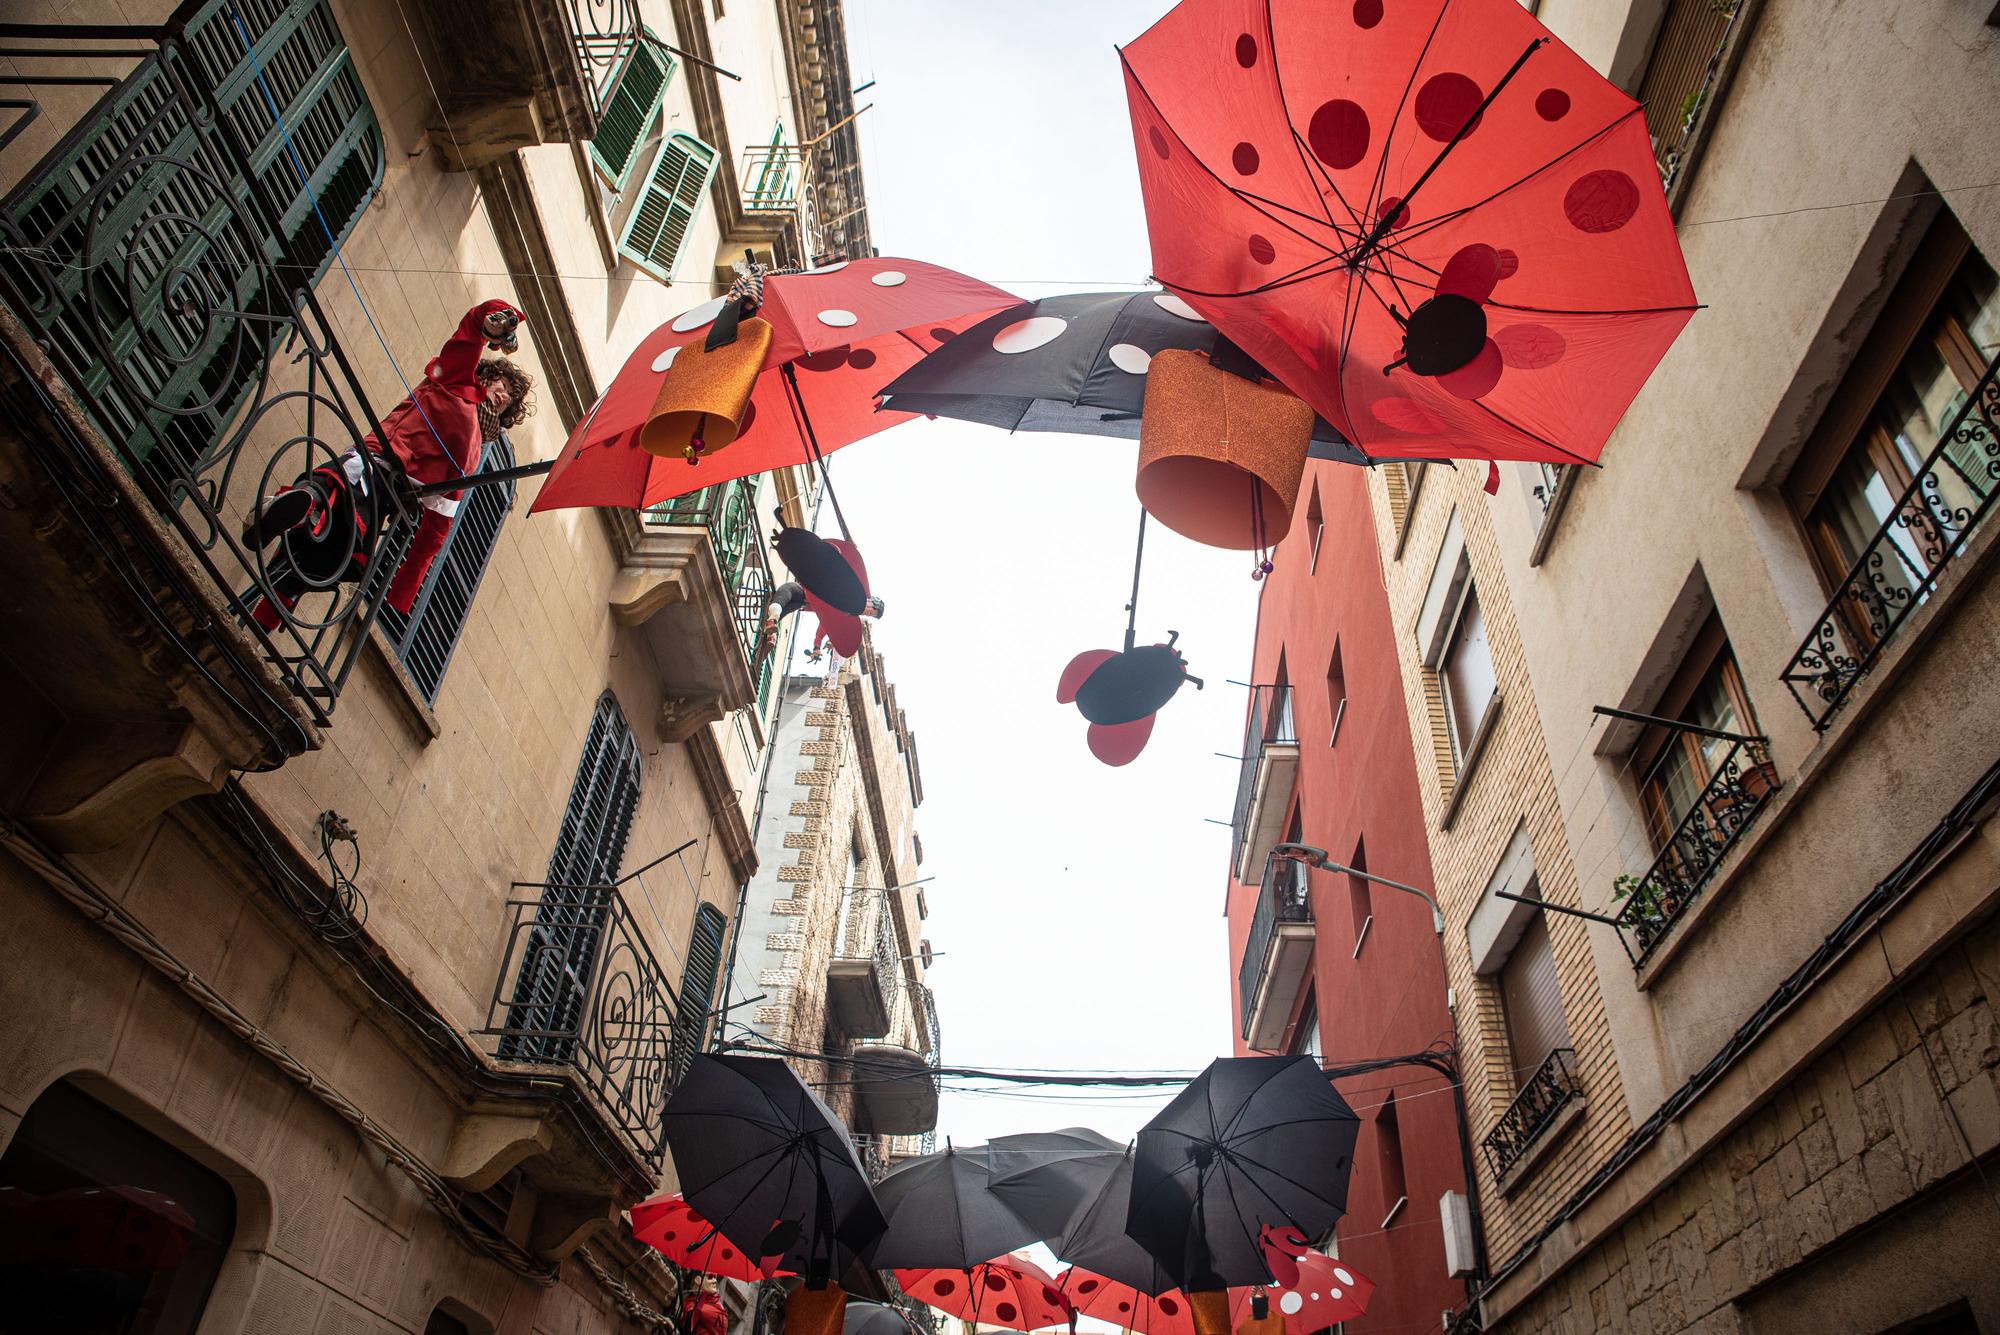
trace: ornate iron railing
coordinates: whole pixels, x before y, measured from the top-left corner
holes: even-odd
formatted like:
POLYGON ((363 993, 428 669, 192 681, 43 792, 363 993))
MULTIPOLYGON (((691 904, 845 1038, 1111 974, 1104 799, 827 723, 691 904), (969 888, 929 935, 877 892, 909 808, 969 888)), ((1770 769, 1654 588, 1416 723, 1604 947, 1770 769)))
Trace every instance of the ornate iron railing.
POLYGON ((789 211, 801 205, 804 197, 804 183, 810 164, 810 156, 804 149, 788 145, 767 145, 746 149, 741 175, 744 208, 754 211, 789 211))
POLYGON ((885 894, 878 890, 848 890, 843 897, 837 922, 837 934, 832 954, 834 959, 871 961, 885 1014, 890 1015, 893 1032, 895 1008, 901 994, 902 963, 897 959, 894 929, 888 920, 890 909, 885 894))
POLYGON ((1639 94, 1662 180, 1670 200, 1711 117, 1732 52, 1744 28, 1745 13, 1756 0, 1672 0, 1662 18, 1639 94))
POLYGON ((888 1174, 892 1167, 889 1138, 866 1133, 850 1134, 850 1140, 871 1183, 878 1183, 888 1174))
POLYGON ((1910 614, 1927 600, 1946 568, 1957 557, 2000 493, 2000 360, 1996 358, 1961 404, 1882 525, 1847 572, 1827 606, 1780 675, 1817 730, 1825 730, 1858 681, 1870 671, 1910 614))
POLYGON ((1779 784, 1763 743, 1755 740, 1733 741, 1715 772, 1685 813, 1644 875, 1631 882, 1621 881, 1622 907, 1618 913, 1620 936, 1635 968, 1641 966, 1679 917, 1692 906, 1731 848, 1753 822, 1779 784))
POLYGON ((706 527, 722 584, 732 599, 737 634, 748 663, 756 665, 758 699, 766 698, 773 670, 768 653, 760 663, 759 642, 769 593, 773 586, 772 568, 757 518, 758 482, 754 477, 724 483, 657 504, 644 511, 645 523, 706 527))
POLYGON ((1256 1000, 1269 960, 1272 944, 1280 924, 1312 924, 1314 920, 1309 891, 1308 871, 1302 862, 1275 858, 1268 860, 1239 968, 1239 994, 1243 1037, 1247 1039, 1253 1027, 1256 1000))
POLYGON ((1575 1071, 1576 1055, 1571 1048, 1556 1048, 1529 1077, 1482 1144, 1494 1177, 1503 1177, 1550 1127, 1558 1111, 1584 1092, 1575 1071))
MULTIPOLYGON (((934 1072, 941 1070, 941 1032, 934 992, 926 985, 919 985, 918 990, 921 998, 924 1028, 925 1053, 929 1065, 934 1072)), ((926 1154, 934 1152, 936 1147, 936 1130, 933 1128, 924 1132, 920 1138, 919 1153, 926 1154)))
MULTIPOLYGON (((293 691, 323 723, 329 716, 414 526, 414 510, 387 485, 373 486, 358 507, 366 529, 314 564, 339 573, 307 576, 282 555, 251 550, 239 530, 271 493, 356 448, 380 423, 312 288, 371 196, 382 169, 379 132, 330 11, 317 1, 254 7, 247 27, 220 3, 202 6, 170 28, 132 30, 154 46, 0 205, 0 296, 26 326, 114 456, 293 691)), ((103 39, 101 30, 78 29, 77 40, 103 39)))
POLYGON ((678 1074, 675 1058, 676 1038, 684 1026, 705 1020, 704 1007, 683 1015, 669 978, 616 886, 514 883, 513 891, 537 893, 507 901, 508 929, 482 1035, 497 1039, 495 1054, 507 1060, 574 1068, 596 1097, 610 1120, 627 1136, 649 1167, 661 1167, 665 1146, 661 1113, 678 1074))
POLYGON ((1283 684, 1253 686, 1249 704, 1232 818, 1232 866, 1240 857, 1244 841, 1249 837, 1248 820, 1256 789, 1258 773, 1269 748, 1276 745, 1296 746, 1298 742, 1293 711, 1292 687, 1283 684))
POLYGON ((565 15, 576 56, 584 77, 584 85, 593 118, 603 115, 623 65, 641 36, 641 22, 636 0, 566 0, 565 15))

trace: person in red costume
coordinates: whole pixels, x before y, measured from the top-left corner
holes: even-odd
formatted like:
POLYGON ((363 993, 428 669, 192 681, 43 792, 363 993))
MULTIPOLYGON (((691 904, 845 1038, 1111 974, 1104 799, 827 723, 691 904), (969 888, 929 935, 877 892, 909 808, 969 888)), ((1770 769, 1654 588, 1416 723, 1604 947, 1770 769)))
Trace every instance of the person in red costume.
MULTIPOLYGON (((308 590, 362 577, 366 570, 369 535, 383 509, 382 487, 398 485, 395 473, 417 486, 455 481, 478 471, 483 442, 532 412, 532 378, 502 358, 480 358, 482 347, 508 352, 516 350, 522 313, 503 300, 489 300, 467 312, 410 394, 381 420, 381 438, 370 432, 359 449, 320 467, 265 501, 243 526, 244 544, 255 552, 280 541, 281 553, 266 566, 268 585, 288 609, 308 590)), ((389 605, 407 616, 456 518, 461 490, 421 496, 418 527, 385 595, 389 605)), ((259 625, 275 630, 282 615, 270 600, 262 600, 252 615, 259 625)))
POLYGON ((685 1335, 725 1335, 729 1317, 718 1293, 715 1278, 704 1275, 694 1279, 681 1304, 681 1328, 685 1335))

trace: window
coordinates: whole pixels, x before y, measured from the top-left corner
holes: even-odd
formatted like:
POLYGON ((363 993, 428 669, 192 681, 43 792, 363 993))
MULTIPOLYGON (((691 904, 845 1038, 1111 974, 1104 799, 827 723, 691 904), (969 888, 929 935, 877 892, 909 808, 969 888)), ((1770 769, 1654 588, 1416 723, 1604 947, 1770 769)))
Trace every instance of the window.
POLYGON ((753 210, 788 210, 796 200, 796 185, 793 157, 785 151, 785 125, 780 121, 774 128, 767 146, 752 150, 745 166, 750 185, 744 202, 746 208, 753 210))
POLYGON ((1455 765, 1463 769, 1497 692, 1497 680, 1476 588, 1469 581, 1448 637, 1439 673, 1444 709, 1455 765))
POLYGON ((1297 737, 1293 696, 1282 652, 1273 689, 1272 716, 1267 726, 1266 741, 1280 743, 1296 743, 1297 737))
MULTIPOLYGON (((473 601, 516 491, 513 483, 471 489, 464 495, 459 513, 407 617, 384 602, 379 611, 380 624, 425 702, 434 704, 444 674, 467 619, 473 601)), ((482 450, 481 472, 499 471, 514 466, 515 459, 509 438, 502 432, 497 440, 486 442, 482 450)))
POLYGON ((640 791, 641 759, 637 741, 610 691, 603 693, 597 704, 551 858, 534 928, 530 932, 506 1028, 516 1031, 503 1038, 498 1055, 515 1060, 567 1060, 573 1048, 597 947, 604 907, 618 873, 640 791))
POLYGON ((1320 1027, 1317 1006, 1316 994, 1309 992, 1300 1017, 1291 1051, 1292 1055, 1307 1055, 1317 1060, 1322 1056, 1320 1027))
POLYGON ((1946 441, 1943 435, 2000 349, 2000 279, 1947 211, 1929 230, 1784 489, 1827 591, 1847 593, 1835 605, 1856 652, 1865 653, 1890 631, 1901 614, 1925 596, 1929 579, 1994 489, 1981 432, 1946 441))
MULTIPOLYGON (((1518 941, 1500 970, 1499 988, 1516 1087, 1529 1078, 1557 1048, 1569 1047, 1570 1042, 1559 989, 1557 972, 1544 910, 1536 908, 1529 917, 1518 941)), ((1539 899, 1538 885, 1531 881, 1523 896, 1539 899)))
POLYGON ((676 1077, 686 1070, 694 1055, 701 1051, 707 1040, 710 1016, 722 955, 727 923, 721 911, 705 901, 698 906, 684 963, 673 1040, 672 1066, 676 1077))
POLYGON ((660 280, 671 284, 691 224, 716 167, 717 150, 692 136, 676 131, 666 137, 628 218, 618 248, 625 257, 660 280))
POLYGON ((1663 183, 1671 191, 1678 182, 1719 81, 1725 48, 1739 27, 1736 16, 1751 0, 1668 0, 1643 79, 1635 96, 1641 103, 1663 183))
POLYGON ((1407 1199, 1405 1167, 1395 1097, 1392 1092, 1378 1110, 1375 1121, 1378 1171, 1388 1209, 1379 1227, 1386 1229, 1400 1212, 1407 1199))
POLYGON ((675 69, 675 63, 647 29, 628 52, 600 119, 597 134, 588 147, 593 164, 613 190, 622 191, 628 182, 640 150, 660 113, 664 96, 675 69))
POLYGON ((1329 746, 1337 741, 1347 702, 1347 690, 1345 682, 1341 647, 1337 639, 1332 652, 1327 675, 1327 696, 1330 720, 1329 735, 1329 746))
POLYGON ((1400 557, 1410 526, 1410 521, 1429 465, 1423 461, 1388 463, 1383 466, 1383 475, 1388 494, 1392 523, 1396 538, 1393 555, 1400 557))
POLYGON ((58 1082, 29 1106, 0 1163, 0 1278, 6 1294, 5 1330, 79 1332, 85 1335, 190 1335, 195 1331, 235 1229, 234 1196, 223 1178, 70 1084, 58 1082))
POLYGON ((1307 514, 1307 522, 1310 539, 1310 551, 1309 574, 1316 573, 1318 560, 1324 533, 1324 522, 1317 482, 1315 479, 1312 487, 1307 514))
MULTIPOLYGON (((1642 776, 1640 788, 1648 832, 1656 853, 1665 848, 1682 822, 1725 766, 1736 764, 1737 744, 1725 739, 1653 728, 1641 741, 1633 771, 1642 776)), ((1697 635, 1692 650, 1662 698, 1658 715, 1717 731, 1744 734, 1757 732, 1755 715, 1719 618, 1712 616, 1697 635)), ((1736 828, 1723 812, 1712 812, 1715 827, 1736 828)))
MULTIPOLYGON (((1347 875, 1351 914, 1355 935, 1353 956, 1358 958, 1372 922, 1372 903, 1370 882, 1360 875, 1347 875)), ((1350 864, 1357 872, 1365 872, 1367 868, 1364 843, 1358 841, 1350 864)))

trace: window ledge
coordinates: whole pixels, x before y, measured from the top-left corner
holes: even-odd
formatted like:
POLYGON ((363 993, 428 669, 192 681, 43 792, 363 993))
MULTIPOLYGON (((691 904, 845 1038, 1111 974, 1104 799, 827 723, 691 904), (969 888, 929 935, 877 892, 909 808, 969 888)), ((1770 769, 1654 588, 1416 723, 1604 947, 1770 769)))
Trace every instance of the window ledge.
POLYGON ((390 685, 388 695, 396 704, 420 746, 427 746, 442 735, 441 725, 379 626, 371 624, 368 642, 372 657, 384 671, 390 685))
POLYGON ((1553 541, 1558 524, 1569 505, 1570 498, 1584 471, 1588 471, 1587 466, 1573 465, 1557 485, 1538 527, 1527 563, 1529 567, 1537 567, 1542 563, 1553 541))
POLYGON ((1503 708, 1504 695, 1496 690, 1467 751, 1464 761, 1459 765, 1439 818, 1438 829, 1442 832, 1451 828, 1494 731, 1503 708))
POLYGON ((1588 1105, 1588 1097, 1580 1093, 1567 1101, 1535 1139, 1534 1143, 1522 1155, 1496 1182, 1495 1190, 1503 1199, 1513 1194, 1551 1154, 1572 1128, 1583 1119, 1588 1105))
POLYGON ((1382 1219, 1381 1223, 1378 1227, 1378 1231, 1388 1229, 1392 1223, 1407 1205, 1407 1195, 1399 1197, 1382 1219))

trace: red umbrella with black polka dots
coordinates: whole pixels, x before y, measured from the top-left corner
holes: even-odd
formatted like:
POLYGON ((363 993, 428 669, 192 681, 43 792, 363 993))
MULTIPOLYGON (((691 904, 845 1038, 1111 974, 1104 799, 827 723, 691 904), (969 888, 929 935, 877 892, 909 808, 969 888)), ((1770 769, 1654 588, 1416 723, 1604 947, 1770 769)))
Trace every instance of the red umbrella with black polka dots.
POLYGON ((942 1311, 976 1324, 996 1325, 1024 1332, 1071 1324, 1076 1310, 1058 1287, 1055 1279, 1039 1266, 1018 1254, 1008 1254, 971 1268, 899 1269, 892 1271, 906 1294, 942 1311))
POLYGON ((677 1193, 653 1198, 634 1206, 630 1212, 634 1237, 657 1251, 678 1267, 724 1278, 748 1282, 790 1273, 768 1262, 746 1256, 712 1224, 677 1193))
POLYGON ((1518 0, 1184 0, 1121 52, 1157 282, 1181 297, 1370 457, 1452 457, 1591 462, 1696 307, 1640 106, 1548 33, 1518 0))

